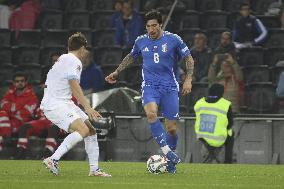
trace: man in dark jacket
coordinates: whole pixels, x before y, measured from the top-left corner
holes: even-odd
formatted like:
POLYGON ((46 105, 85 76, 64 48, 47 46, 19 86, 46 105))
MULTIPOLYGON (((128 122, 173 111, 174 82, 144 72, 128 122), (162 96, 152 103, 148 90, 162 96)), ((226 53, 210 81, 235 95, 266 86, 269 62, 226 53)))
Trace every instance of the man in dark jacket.
POLYGON ((236 59, 236 49, 234 44, 232 40, 232 36, 231 32, 227 31, 226 31, 222 33, 221 36, 220 42, 219 46, 215 49, 214 54, 224 54, 228 53, 231 54, 234 59, 236 59))
POLYGON ((115 39, 116 37, 116 43, 124 47, 132 47, 137 37, 142 34, 143 30, 143 21, 141 17, 138 12, 136 12, 133 8, 133 2, 130 0, 125 0, 123 3, 122 9, 121 13, 115 13, 116 16, 112 17, 112 25, 116 30, 115 39))
POLYGON ((263 43, 263 42, 267 36, 267 31, 265 27, 259 19, 254 16, 250 14, 250 5, 247 3, 243 3, 240 7, 240 13, 241 17, 237 20, 234 26, 233 33, 233 39, 237 48, 242 48, 251 47, 255 45, 259 45, 263 43))
POLYGON ((201 81, 206 81, 207 79, 209 68, 210 65, 212 61, 212 53, 211 49, 207 46, 207 38, 205 34, 203 33, 197 33, 194 37, 194 44, 192 49, 191 50, 192 58, 193 56, 195 63, 196 61, 195 68, 194 77, 194 81, 200 82, 201 81))

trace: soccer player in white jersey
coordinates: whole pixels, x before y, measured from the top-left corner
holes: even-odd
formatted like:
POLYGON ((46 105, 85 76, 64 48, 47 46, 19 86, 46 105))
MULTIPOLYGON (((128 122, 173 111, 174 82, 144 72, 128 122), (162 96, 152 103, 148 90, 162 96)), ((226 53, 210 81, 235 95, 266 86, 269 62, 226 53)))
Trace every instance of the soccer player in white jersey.
POLYGON ((59 159, 75 145, 84 139, 85 145, 85 149, 89 159, 90 169, 89 176, 97 176, 110 177, 111 175, 101 171, 98 166, 99 150, 97 139, 96 131, 89 120, 96 121, 101 118, 100 114, 92 108, 85 97, 79 84, 82 67, 81 59, 82 61, 88 52, 86 48, 87 44, 87 41, 84 35, 80 33, 75 33, 68 40, 68 54, 61 55, 58 60, 47 74, 46 87, 44 91, 44 96, 40 106, 47 118, 60 128, 70 133, 64 140, 52 156, 43 160, 43 164, 47 167, 47 169, 55 175, 58 175, 58 163, 59 159), (77 106, 71 101, 72 93, 85 110, 86 114, 77 106))

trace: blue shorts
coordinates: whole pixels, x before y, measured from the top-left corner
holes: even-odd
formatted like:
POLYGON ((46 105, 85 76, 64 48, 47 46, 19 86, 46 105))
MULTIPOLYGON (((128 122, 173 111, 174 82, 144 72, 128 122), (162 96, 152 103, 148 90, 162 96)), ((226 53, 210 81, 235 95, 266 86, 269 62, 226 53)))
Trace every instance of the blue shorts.
POLYGON ((179 101, 178 90, 174 89, 166 89, 159 87, 148 86, 144 86, 142 89, 142 103, 143 107, 147 104, 151 102, 153 102, 160 106, 162 115, 167 119, 170 120, 175 120, 179 119, 179 101))

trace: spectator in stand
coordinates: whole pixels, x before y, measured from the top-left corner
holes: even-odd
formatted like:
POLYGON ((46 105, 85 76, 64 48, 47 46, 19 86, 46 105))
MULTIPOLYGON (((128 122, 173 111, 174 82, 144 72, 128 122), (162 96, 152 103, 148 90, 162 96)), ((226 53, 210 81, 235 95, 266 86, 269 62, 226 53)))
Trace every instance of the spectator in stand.
POLYGON ((9 17, 10 19, 11 12, 10 8, 9 8, 7 0, 3 1, 0 5, 0 29, 8 29, 9 27, 9 17))
POLYGON ((13 76, 14 83, 5 95, 1 101, 0 108, 0 152, 3 148, 3 137, 10 137, 18 134, 19 129, 23 124, 32 120, 35 110, 38 105, 38 99, 33 90, 31 85, 29 85, 27 81, 27 77, 24 73, 18 72, 13 76))
POLYGON ((113 13, 112 18, 112 26, 116 25, 115 24, 116 19, 117 19, 121 16, 122 12, 123 0, 117 0, 114 2, 114 6, 113 8, 115 12, 113 13))
POLYGON ((214 54, 223 54, 228 53, 232 55, 235 60, 236 58, 236 49, 234 44, 232 40, 232 37, 231 32, 227 31, 221 34, 220 44, 219 45, 215 50, 214 54))
POLYGON ((209 67, 212 61, 212 53, 211 49, 207 46, 207 38, 205 34, 203 33, 197 33, 194 37, 194 43, 193 47, 191 51, 191 54, 194 59, 195 63, 196 61, 194 72, 194 76, 193 81, 200 82, 208 81, 207 80, 207 79, 209 67))
POLYGON ((28 145, 28 140, 29 136, 43 136, 49 131, 48 136, 46 139, 44 154, 43 156, 47 156, 53 153, 57 146, 57 143, 54 137, 56 137, 57 136, 52 136, 52 131, 56 128, 55 126, 52 130, 51 128, 53 124, 45 117, 42 111, 38 107, 35 112, 34 119, 31 121, 27 122, 19 128, 16 154, 15 159, 25 159, 26 157, 26 153, 28 145))
POLYGON ((222 62, 220 63, 220 60, 218 60, 217 55, 214 59, 214 61, 210 67, 208 78, 210 83, 218 83, 223 85, 225 90, 224 94, 224 98, 230 100, 232 103, 232 109, 234 113, 239 113, 240 111, 240 107, 242 103, 243 92, 244 88, 243 78, 243 74, 240 67, 230 54, 226 53, 228 54, 225 54, 222 62), (216 67, 220 64, 220 71, 218 73, 216 67))
POLYGON ((143 30, 143 21, 141 17, 138 12, 133 9, 133 1, 131 0, 125 0, 123 3, 122 9, 122 13, 117 17, 113 21, 112 25, 116 30, 115 39, 116 37, 116 43, 124 47, 132 47, 137 37, 142 34, 143 30))
POLYGON ((21 7, 13 9, 9 20, 9 29, 17 31, 16 32, 16 37, 18 34, 19 30, 24 29, 34 29, 35 27, 36 22, 41 10, 40 0, 26 0, 19 6, 21 7))
POLYGON ((88 94, 104 90, 104 79, 102 71, 98 65, 96 65, 90 52, 88 52, 88 54, 85 59, 84 62, 81 77, 80 84, 83 90, 84 94, 88 94))
POLYGON ((233 39, 235 43, 237 49, 251 47, 257 45, 261 45, 267 36, 267 30, 260 20, 254 16, 250 14, 250 5, 247 3, 243 3, 240 7, 240 13, 241 17, 237 20, 234 26, 233 33, 233 39))

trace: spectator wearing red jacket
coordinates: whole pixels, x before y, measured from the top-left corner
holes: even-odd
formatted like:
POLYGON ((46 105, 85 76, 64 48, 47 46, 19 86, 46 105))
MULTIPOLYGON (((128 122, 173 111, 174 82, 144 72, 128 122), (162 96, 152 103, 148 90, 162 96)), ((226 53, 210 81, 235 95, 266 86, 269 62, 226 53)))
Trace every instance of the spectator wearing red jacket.
POLYGON ((38 99, 32 88, 32 86, 27 83, 27 77, 23 72, 19 72, 14 75, 13 79, 14 81, 13 86, 11 86, 7 93, 6 93, 1 101, 0 106, 0 152, 3 148, 3 137, 9 137, 18 133, 19 129, 23 124, 32 120, 37 106, 38 106, 38 99))
POLYGON ((16 32, 16 36, 18 36, 18 34, 19 30, 26 29, 34 29, 35 27, 36 22, 41 10, 41 7, 40 0, 26 0, 22 2, 18 8, 13 9, 9 19, 9 29, 11 30, 15 30, 16 32))

